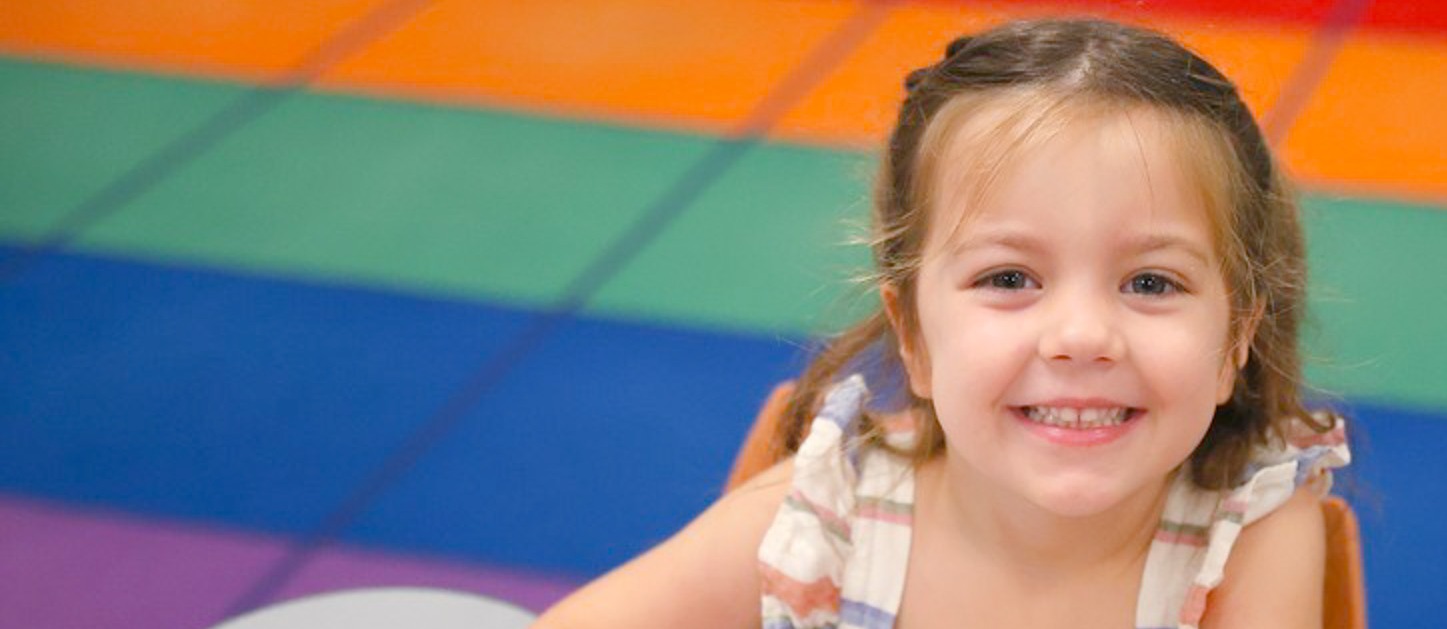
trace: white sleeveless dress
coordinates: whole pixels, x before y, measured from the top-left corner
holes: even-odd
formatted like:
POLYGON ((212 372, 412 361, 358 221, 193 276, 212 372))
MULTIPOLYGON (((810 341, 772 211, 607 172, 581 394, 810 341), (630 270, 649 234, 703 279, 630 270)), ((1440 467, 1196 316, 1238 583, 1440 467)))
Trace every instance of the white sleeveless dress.
MULTIPOLYGON (((861 376, 855 375, 833 386, 796 455, 793 485, 765 535, 758 554, 762 587, 762 622, 764 629, 845 628, 883 629, 892 627, 901 602, 911 540, 914 487, 913 468, 906 460, 876 448, 855 448, 853 438, 868 391, 861 376)), ((1207 594, 1222 580, 1224 565, 1241 529, 1285 503, 1300 485, 1307 484, 1324 496, 1331 486, 1331 470, 1351 461, 1341 421, 1329 433, 1317 434, 1304 426, 1284 444, 1257 453, 1244 483, 1226 492, 1201 490, 1180 473, 1169 489, 1160 525, 1149 549, 1136 609, 1136 628, 1195 628, 1204 613, 1207 594)), ((910 425, 886 426, 886 442, 908 446, 915 437, 910 425)))

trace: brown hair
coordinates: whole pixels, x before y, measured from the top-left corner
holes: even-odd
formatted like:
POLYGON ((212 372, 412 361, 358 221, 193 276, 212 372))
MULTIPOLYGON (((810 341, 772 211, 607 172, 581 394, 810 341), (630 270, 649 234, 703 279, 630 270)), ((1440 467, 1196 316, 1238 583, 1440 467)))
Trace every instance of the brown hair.
MULTIPOLYGON (((1026 94, 1041 102, 1087 101, 1145 108, 1164 114, 1206 151, 1196 177, 1214 221, 1223 274, 1231 291, 1231 337, 1238 338, 1253 318, 1260 321, 1250 341, 1248 361, 1237 376, 1232 399, 1217 408, 1207 433, 1190 457, 1191 479, 1202 488, 1217 489, 1232 486, 1244 471, 1254 448, 1284 434, 1284 423, 1298 418, 1317 431, 1329 430, 1333 418, 1312 416, 1301 403, 1298 334, 1303 312, 1306 272, 1297 196, 1276 165, 1261 132, 1233 84, 1214 67, 1167 36, 1141 28, 1097 20, 1038 20, 1012 22, 950 43, 941 62, 910 72, 905 83, 907 92, 884 154, 876 183, 872 221, 872 245, 877 284, 898 290, 904 334, 916 339, 915 282, 925 239, 928 186, 935 154, 950 128, 975 110, 968 106, 1010 94, 1026 94)), ((903 374, 898 340, 883 308, 829 342, 801 375, 774 440, 778 456, 796 450, 824 392, 841 374, 873 364, 875 373, 903 374)), ((924 418, 915 448, 899 453, 921 463, 943 450, 944 438, 930 401, 916 396, 905 387, 904 403, 924 418)), ((861 435, 883 448, 880 425, 866 412, 861 435)), ((1006 156, 992 156, 991 178, 1006 156)))

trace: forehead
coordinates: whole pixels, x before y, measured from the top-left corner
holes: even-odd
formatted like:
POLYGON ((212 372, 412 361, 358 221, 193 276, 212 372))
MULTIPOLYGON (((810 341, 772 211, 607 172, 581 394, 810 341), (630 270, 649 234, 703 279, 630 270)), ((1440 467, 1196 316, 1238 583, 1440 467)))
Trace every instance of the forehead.
POLYGON ((1214 253, 1218 253, 1225 199, 1219 147, 1210 146, 1212 137, 1190 121, 1151 108, 1079 98, 1051 98, 1043 95, 1013 94, 945 112, 956 119, 943 121, 930 169, 926 198, 930 222, 927 242, 939 245, 958 241, 975 223, 1032 223, 1086 231, 1106 225, 1113 227, 1107 233, 1135 238, 1194 235, 1214 253))

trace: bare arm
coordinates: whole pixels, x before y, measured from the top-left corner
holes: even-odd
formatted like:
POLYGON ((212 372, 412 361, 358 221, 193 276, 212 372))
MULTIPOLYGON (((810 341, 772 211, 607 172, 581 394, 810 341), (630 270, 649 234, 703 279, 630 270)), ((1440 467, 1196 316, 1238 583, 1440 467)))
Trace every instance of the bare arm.
POLYGON ((791 458, 766 471, 719 499, 685 528, 667 541, 582 588, 550 609, 533 625, 533 629, 586 629, 596 627, 686 626, 727 628, 758 627, 760 619, 760 589, 756 558, 759 545, 790 485, 793 467, 791 458))
POLYGON ((1210 595, 1202 628, 1266 627, 1281 628, 1321 628, 1322 622, 1325 552, 1325 525, 1318 496, 1310 489, 1300 488, 1286 503, 1270 514, 1242 530, 1225 568, 1223 582, 1210 595))

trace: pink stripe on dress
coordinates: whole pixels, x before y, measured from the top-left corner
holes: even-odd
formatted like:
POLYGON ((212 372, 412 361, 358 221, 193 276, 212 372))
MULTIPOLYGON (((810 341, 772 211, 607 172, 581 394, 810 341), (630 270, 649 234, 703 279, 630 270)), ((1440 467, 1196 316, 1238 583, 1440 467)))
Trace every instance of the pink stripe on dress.
POLYGON ((799 617, 806 617, 818 610, 836 611, 840 605, 840 588, 827 577, 806 583, 795 579, 760 561, 759 566, 763 595, 775 597, 799 617))

